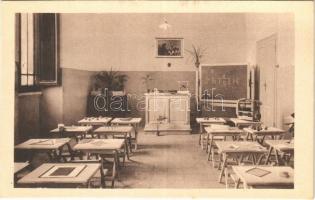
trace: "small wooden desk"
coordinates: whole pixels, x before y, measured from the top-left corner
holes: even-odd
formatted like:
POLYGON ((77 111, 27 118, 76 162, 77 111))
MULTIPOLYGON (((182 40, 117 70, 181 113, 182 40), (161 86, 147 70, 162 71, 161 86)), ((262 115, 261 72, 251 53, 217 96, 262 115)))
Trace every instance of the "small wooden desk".
POLYGON ((138 138, 138 131, 139 125, 142 120, 142 118, 116 118, 111 121, 111 124, 116 125, 126 125, 133 126, 134 128, 135 133, 135 137, 131 139, 135 141, 135 150, 137 150, 138 138))
POLYGON ((201 142, 202 142, 202 135, 204 126, 208 126, 212 124, 217 124, 222 125, 226 123, 226 121, 222 118, 217 118, 214 117, 210 118, 196 118, 196 122, 199 123, 200 127, 199 131, 200 133, 199 141, 199 145, 201 145, 203 149, 203 146, 201 142))
POLYGON ((29 162, 15 162, 14 165, 14 184, 16 184, 18 179, 18 173, 22 171, 27 167, 29 166, 29 162))
POLYGON ((59 138, 53 139, 49 138, 51 139, 30 139, 22 143, 15 146, 15 149, 20 150, 27 150, 31 151, 29 159, 29 161, 31 161, 33 157, 33 155, 35 151, 40 152, 46 152, 48 155, 51 161, 59 161, 62 156, 63 148, 65 146, 67 146, 69 150, 71 148, 69 144, 69 143, 71 139, 69 138, 59 138), (57 154, 58 150, 60 152, 57 154))
POLYGON ((24 169, 28 166, 29 166, 29 162, 15 162, 14 165, 14 174, 16 174, 23 170, 24 169))
POLYGON ((96 163, 45 163, 40 166, 19 180, 17 183, 20 184, 31 186, 40 187, 62 187, 62 185, 69 187, 74 187, 83 185, 88 187, 89 185, 88 183, 95 173, 100 169, 101 165, 102 164, 96 163), (69 178, 67 177, 42 177, 42 175, 53 167, 58 165, 61 166, 74 167, 80 165, 85 165, 85 167, 77 176, 69 178))
POLYGON ((60 134, 61 137, 64 137, 66 135, 70 135, 70 136, 75 138, 78 142, 79 138, 79 137, 84 138, 85 138, 86 134, 87 134, 94 128, 91 126, 65 126, 63 130, 61 132, 59 128, 58 128, 51 130, 50 133, 55 134, 60 134))
POLYGON ((112 135, 129 133, 130 134, 132 132, 133 128, 132 126, 103 126, 105 127, 100 127, 93 131, 93 132, 99 136, 102 135, 112 135))
POLYGON ((266 166, 270 161, 270 157, 272 153, 272 151, 275 155, 276 160, 276 164, 278 165, 280 164, 280 160, 283 161, 284 161, 285 164, 289 164, 289 162, 291 158, 294 154, 294 140, 265 140, 265 143, 269 146, 269 150, 268 155, 265 162, 266 166), (284 153, 288 155, 288 159, 283 157, 280 159, 280 153, 284 153))
MULTIPOLYGON (((124 137, 126 147, 130 147, 130 149, 131 151, 131 133, 133 129, 133 127, 131 126, 108 126, 104 127, 100 127, 95 130, 94 129, 94 133, 98 135, 98 137, 99 139, 101 135, 106 135, 104 136, 111 135, 113 136, 118 135, 123 135, 124 137)), ((129 160, 129 149, 127 148, 126 149, 127 157, 129 160)))
POLYGON ((260 188, 258 187, 265 188, 277 188, 281 187, 292 188, 294 187, 294 170, 290 167, 267 166, 232 166, 232 168, 236 175, 240 178, 244 185, 244 188, 260 188), (270 172, 271 173, 265 175, 265 176, 260 177, 249 173, 247 171, 253 168, 255 168, 254 167, 265 170, 270 172), (280 173, 287 172, 289 176, 287 177, 282 177, 280 173))
POLYGON ((219 129, 215 129, 211 127, 207 127, 205 128, 207 135, 207 146, 209 143, 208 156, 208 160, 210 160, 211 153, 213 145, 213 143, 215 139, 215 137, 224 137, 230 136, 234 139, 243 133, 243 130, 240 129, 235 127, 230 127, 219 129))
POLYGON ((227 186, 227 179, 228 175, 227 168, 227 159, 230 157, 235 159, 237 163, 237 164, 242 163, 244 156, 249 155, 247 156, 252 156, 253 165, 260 164, 261 160, 264 155, 264 154, 268 152, 267 149, 256 142, 242 141, 216 141, 215 143, 218 149, 218 153, 221 155, 222 159, 221 171, 219 177, 219 181, 220 183, 224 172, 225 178, 225 182, 227 186), (259 156, 258 158, 257 160, 257 156, 259 156))
POLYGON ((104 126, 108 124, 112 119, 111 117, 85 117, 85 118, 80 120, 79 122, 78 120, 78 124, 86 126, 86 125, 91 126, 104 126))
POLYGON ((112 185, 118 173, 117 171, 119 160, 118 155, 118 151, 124 147, 125 141, 124 139, 83 139, 77 144, 72 149, 88 153, 97 154, 103 159, 109 154, 113 156, 114 158, 113 170, 112 175, 112 185))
POLYGON ((236 118, 230 118, 230 121, 237 127, 241 128, 248 127, 252 125, 260 125, 261 123, 262 122, 257 122, 245 120, 236 118))
POLYGON ((286 132, 284 130, 273 127, 268 127, 265 131, 265 129, 259 131, 251 128, 244 128, 243 130, 247 132, 248 134, 247 138, 249 138, 253 141, 254 140, 258 141, 262 145, 266 136, 270 136, 274 137, 276 136, 280 136, 286 132))

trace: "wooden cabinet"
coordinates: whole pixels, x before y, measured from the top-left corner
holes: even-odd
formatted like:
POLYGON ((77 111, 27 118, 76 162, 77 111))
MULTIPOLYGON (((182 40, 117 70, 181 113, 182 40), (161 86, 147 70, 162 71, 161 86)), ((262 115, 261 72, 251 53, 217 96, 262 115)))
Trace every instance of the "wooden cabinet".
POLYGON ((190 122, 190 94, 180 94, 158 93, 145 93, 146 99, 146 103, 145 118, 146 118, 144 131, 157 131, 157 129, 160 131, 191 131, 190 122), (160 118, 162 120, 157 120, 160 118))

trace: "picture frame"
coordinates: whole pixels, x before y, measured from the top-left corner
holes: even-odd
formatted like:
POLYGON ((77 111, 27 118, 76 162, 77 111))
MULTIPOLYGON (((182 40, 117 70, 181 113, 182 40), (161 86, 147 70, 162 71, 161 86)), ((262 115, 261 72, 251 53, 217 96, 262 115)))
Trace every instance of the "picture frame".
POLYGON ((156 38, 156 57, 163 58, 163 57, 172 58, 182 58, 183 56, 183 51, 184 47, 183 42, 183 38, 173 38, 167 37, 169 38, 156 38))

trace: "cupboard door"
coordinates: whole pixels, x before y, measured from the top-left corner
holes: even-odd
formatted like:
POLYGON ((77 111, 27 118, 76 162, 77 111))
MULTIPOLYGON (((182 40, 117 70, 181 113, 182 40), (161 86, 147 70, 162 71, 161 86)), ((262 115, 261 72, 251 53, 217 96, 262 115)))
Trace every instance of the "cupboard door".
POLYGON ((175 122, 187 123, 188 119, 187 117, 188 105, 188 100, 185 98, 171 98, 170 101, 170 120, 171 124, 172 122, 177 123, 175 122))
POLYGON ((156 120, 160 117, 164 117, 167 118, 163 120, 164 123, 168 121, 169 119, 169 112, 168 114, 169 106, 169 100, 165 98, 150 98, 148 101, 148 109, 149 113, 148 117, 150 118, 148 120, 151 124, 152 122, 154 123, 159 122, 156 120))

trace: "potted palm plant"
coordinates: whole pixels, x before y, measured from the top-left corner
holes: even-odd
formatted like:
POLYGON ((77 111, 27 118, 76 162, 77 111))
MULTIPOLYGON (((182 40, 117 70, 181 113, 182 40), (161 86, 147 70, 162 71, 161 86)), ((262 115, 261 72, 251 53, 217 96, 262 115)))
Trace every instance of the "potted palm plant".
MULTIPOLYGON (((190 55, 195 65, 196 69, 196 77, 197 81, 196 90, 196 100, 198 108, 198 110, 201 110, 199 103, 199 92, 200 82, 199 67, 201 63, 202 58, 206 55, 206 48, 197 47, 194 45, 192 45, 192 50, 186 50, 190 55)), ((201 112, 198 112, 199 115, 201 115, 201 112)))
POLYGON ((95 74, 93 78, 94 83, 93 84, 93 91, 102 92, 107 89, 110 92, 120 91, 124 91, 125 82, 128 80, 128 76, 117 71, 113 71, 111 67, 110 71, 102 71, 95 74))
POLYGON ((190 50, 186 49, 186 50, 190 55, 194 63, 196 68, 199 68, 201 60, 205 54, 206 50, 206 48, 197 47, 194 45, 192 45, 192 50, 190 50))

